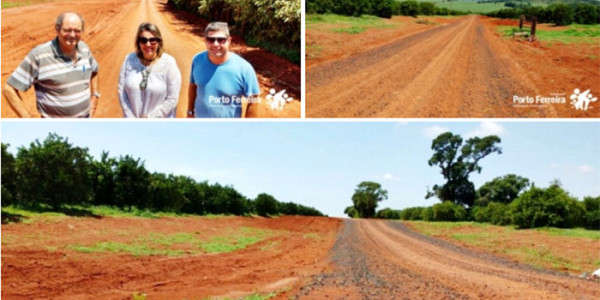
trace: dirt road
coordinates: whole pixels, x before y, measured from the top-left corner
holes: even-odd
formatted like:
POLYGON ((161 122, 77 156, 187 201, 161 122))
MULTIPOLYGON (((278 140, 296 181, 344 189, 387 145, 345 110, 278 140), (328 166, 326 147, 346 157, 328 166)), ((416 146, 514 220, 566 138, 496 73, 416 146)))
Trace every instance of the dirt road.
MULTIPOLYGON (((9 76, 33 47, 55 37, 55 32, 52 25, 56 17, 60 12, 72 10, 81 14, 86 22, 84 34, 82 38, 90 47, 100 66, 99 84, 102 97, 95 117, 123 117, 117 96, 118 75, 125 56, 134 51, 134 39, 138 25, 143 22, 152 22, 158 26, 164 38, 166 52, 174 56, 182 75, 182 85, 176 117, 185 117, 191 62, 194 55, 205 50, 202 31, 207 22, 188 13, 175 11, 167 5, 167 0, 86 0, 74 2, 57 0, 49 3, 6 9, 2 9, 2 87, 6 82, 9 76)), ((292 99, 300 99, 300 67, 261 49, 246 46, 240 37, 234 36, 232 50, 249 60, 256 70, 261 88, 262 103, 254 108, 252 115, 256 117, 300 117, 301 109, 300 101, 289 102, 282 111, 275 111, 268 107, 265 99, 272 87, 277 91, 285 89, 292 99)), ((37 117, 34 92, 31 88, 24 96, 28 110, 37 117)), ((2 117, 17 117, 2 96, 2 117)))
POLYGON ((309 285, 305 286, 299 294, 300 299, 597 299, 600 295, 600 287, 597 283, 548 271, 539 271, 532 268, 489 255, 459 247, 440 240, 429 238, 409 230, 402 223, 368 220, 346 220, 331 253, 335 266, 334 272, 319 276, 309 285))
MULTIPOLYGON (((543 87, 529 79, 533 70, 524 70, 505 43, 487 27, 479 16, 470 16, 431 29, 400 37, 386 45, 374 48, 357 55, 313 66, 306 70, 306 117, 522 117, 558 117, 573 116, 576 111, 569 106, 571 90, 554 89, 552 85, 543 87), (522 107, 512 101, 515 95, 521 97, 551 97, 555 93, 561 93, 566 99, 567 104, 553 104, 522 107)), ((572 72, 558 73, 555 68, 553 76, 569 76, 572 72)), ((582 77, 579 73, 571 75, 582 77)))

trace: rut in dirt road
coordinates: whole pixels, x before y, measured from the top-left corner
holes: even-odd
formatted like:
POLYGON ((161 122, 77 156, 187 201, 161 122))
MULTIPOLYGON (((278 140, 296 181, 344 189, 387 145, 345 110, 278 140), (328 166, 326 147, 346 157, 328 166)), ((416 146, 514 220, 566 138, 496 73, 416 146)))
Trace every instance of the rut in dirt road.
POLYGON ((300 299, 318 299, 326 297, 336 299, 597 299, 600 295, 600 287, 597 283, 549 271, 541 271, 494 256, 473 251, 442 241, 424 236, 407 229, 402 223, 370 220, 347 220, 330 254, 335 266, 334 272, 317 277, 310 285, 304 287, 298 297, 300 299))
POLYGON ((306 112, 308 117, 531 117, 544 117, 555 116, 553 111, 537 111, 513 110, 512 95, 535 94, 536 90, 514 61, 510 59, 509 51, 486 29, 476 15, 455 22, 402 38, 387 45, 373 49, 361 54, 310 68, 306 72, 306 112))

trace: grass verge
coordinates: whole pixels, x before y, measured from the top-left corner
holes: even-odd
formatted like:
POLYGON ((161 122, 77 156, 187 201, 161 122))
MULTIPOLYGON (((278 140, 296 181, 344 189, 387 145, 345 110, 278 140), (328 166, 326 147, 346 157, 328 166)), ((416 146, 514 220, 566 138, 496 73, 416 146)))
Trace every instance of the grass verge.
MULTIPOLYGON (((540 41, 551 42, 561 42, 567 44, 575 43, 594 44, 600 43, 600 25, 585 25, 576 24, 572 25, 566 26, 556 30, 542 30, 538 29, 535 34, 540 41)), ((512 26, 498 26, 496 31, 507 37, 512 37, 513 33, 518 32, 518 27, 512 26)), ((530 32, 527 27, 524 32, 530 32)))
POLYGON ((72 250, 83 253, 114 253, 131 255, 136 257, 143 256, 151 256, 158 255, 174 257, 178 257, 186 255, 195 255, 205 253, 225 253, 240 250, 281 233, 270 230, 246 227, 239 228, 230 228, 221 235, 206 237, 199 232, 191 233, 187 233, 183 232, 169 235, 158 233, 151 233, 128 242, 118 242, 108 241, 98 242, 91 245, 71 245, 66 247, 72 250))
POLYGON ((306 16, 306 28, 313 30, 324 30, 337 33, 356 34, 372 28, 392 28, 396 26, 388 22, 385 19, 369 15, 364 15, 360 17, 343 16, 332 14, 310 14, 306 16))
POLYGON ((578 228, 574 229, 545 228, 539 229, 517 230, 512 227, 496 226, 487 224, 470 222, 405 222, 410 227, 424 234, 453 242, 472 248, 507 257, 538 268, 547 269, 571 273, 575 275, 596 270, 600 265, 600 258, 598 254, 600 250, 600 232, 578 228))

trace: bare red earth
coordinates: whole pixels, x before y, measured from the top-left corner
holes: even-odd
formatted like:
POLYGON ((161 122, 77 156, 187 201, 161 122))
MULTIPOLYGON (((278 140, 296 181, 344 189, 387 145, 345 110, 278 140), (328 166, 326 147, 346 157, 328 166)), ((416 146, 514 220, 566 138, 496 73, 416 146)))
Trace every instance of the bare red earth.
MULTIPOLYGON (((184 12, 176 12, 167 5, 167 0, 97 0, 65 1, 58 0, 47 3, 7 9, 2 9, 2 86, 31 49, 37 45, 52 39, 56 34, 52 26, 58 14, 64 11, 76 11, 85 18, 85 31, 82 38, 90 47, 100 66, 99 81, 101 96, 96 117, 122 118, 122 113, 117 96, 118 75, 125 56, 134 51, 134 39, 138 25, 143 22, 152 22, 160 28, 165 42, 166 52, 174 56, 182 75, 182 85, 176 117, 185 117, 187 108, 187 98, 191 61, 194 55, 205 50, 203 39, 203 29, 207 21, 184 12)), ((254 67, 258 76, 262 100, 261 104, 254 106, 249 114, 254 117, 301 117, 301 101, 293 101, 287 104, 282 111, 273 111, 265 101, 270 89, 278 91, 285 89, 290 97, 300 100, 300 67, 259 48, 247 46, 240 37, 234 36, 232 50, 247 59, 254 67)), ((35 95, 32 89, 23 94, 28 110, 34 116, 38 116, 35 104, 35 95)), ((17 116, 2 96, 2 118, 11 118, 17 116)))
MULTIPOLYGON (((600 66, 597 57, 600 53, 600 45, 577 44, 543 47, 544 43, 527 43, 500 37, 495 31, 495 25, 490 19, 478 16, 471 16, 456 19, 449 23, 418 30, 399 28, 396 37, 390 39, 384 45, 370 36, 379 35, 380 29, 374 29, 357 37, 358 42, 352 42, 345 50, 353 55, 341 56, 329 50, 323 51, 323 55, 313 59, 308 48, 307 53, 306 90, 306 117, 596 117, 600 116, 600 104, 593 102, 591 108, 586 111, 578 111, 570 105, 570 97, 576 87, 582 90, 590 89, 594 96, 600 95, 600 66), (565 103, 535 103, 529 106, 514 102, 514 96, 536 98, 565 97, 565 103)), ((307 42, 313 40, 313 36, 327 34, 307 30, 307 42)), ((325 49, 333 46, 330 39, 321 38, 327 43, 320 45, 325 49)), ((344 35, 346 39, 354 39, 351 35, 330 32, 330 35, 344 35)), ((387 29, 382 35, 391 36, 387 29)))
POLYGON ((135 292, 146 293, 149 299, 202 299, 206 297, 241 297, 256 293, 278 292, 302 285, 314 276, 323 272, 328 265, 328 252, 334 241, 340 221, 334 218, 284 217, 274 219, 229 217, 212 219, 195 217, 150 219, 142 218, 115 218, 107 217, 102 219, 82 218, 48 219, 42 223, 2 225, 2 299, 130 299, 135 292), (78 253, 66 245, 89 245, 102 241, 117 242, 154 233, 170 234, 199 232, 203 234, 218 235, 231 228, 243 227, 285 231, 282 235, 270 238, 242 250, 229 253, 191 255, 180 257, 154 256, 139 257, 123 254, 99 253, 78 253))

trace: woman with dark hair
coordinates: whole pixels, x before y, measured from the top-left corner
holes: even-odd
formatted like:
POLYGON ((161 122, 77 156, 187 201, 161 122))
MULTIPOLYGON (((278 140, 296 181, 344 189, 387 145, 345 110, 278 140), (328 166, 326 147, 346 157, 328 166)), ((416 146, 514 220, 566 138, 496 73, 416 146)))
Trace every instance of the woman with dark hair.
POLYGON ((174 117, 181 87, 181 74, 173 57, 164 52, 162 36, 159 30, 153 23, 142 23, 138 29, 135 41, 136 52, 129 54, 122 65, 119 78, 118 91, 120 103, 125 117, 150 118, 174 117))

